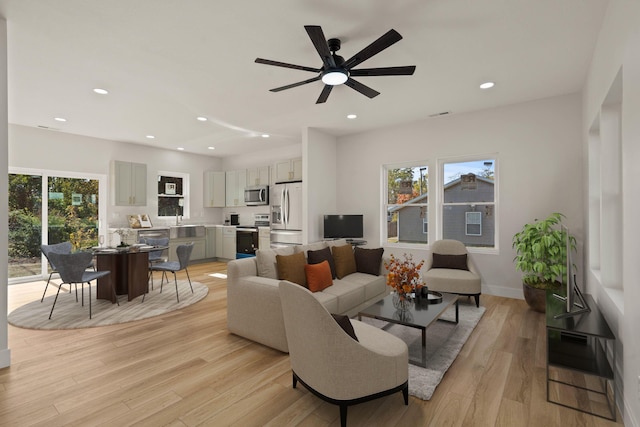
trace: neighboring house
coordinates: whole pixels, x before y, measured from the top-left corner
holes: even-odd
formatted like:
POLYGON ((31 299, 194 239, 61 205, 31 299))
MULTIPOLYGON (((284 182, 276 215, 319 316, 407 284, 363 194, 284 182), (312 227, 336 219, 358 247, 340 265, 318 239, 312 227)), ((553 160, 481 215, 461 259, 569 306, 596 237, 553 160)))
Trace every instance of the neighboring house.
MULTIPOLYGON (((462 241, 466 246, 483 247, 491 247, 495 245, 495 218, 493 206, 485 203, 494 201, 494 180, 484 178, 469 174, 466 180, 459 178, 452 181, 445 185, 444 192, 443 238, 462 241), (447 203, 464 203, 464 205, 447 205, 447 203)), ((389 221, 397 220, 397 224, 392 224, 389 229, 398 229, 398 240, 402 242, 428 243, 428 213, 426 207, 414 205, 427 203, 428 195, 424 194, 408 201, 403 205, 390 208, 388 217, 389 221)))

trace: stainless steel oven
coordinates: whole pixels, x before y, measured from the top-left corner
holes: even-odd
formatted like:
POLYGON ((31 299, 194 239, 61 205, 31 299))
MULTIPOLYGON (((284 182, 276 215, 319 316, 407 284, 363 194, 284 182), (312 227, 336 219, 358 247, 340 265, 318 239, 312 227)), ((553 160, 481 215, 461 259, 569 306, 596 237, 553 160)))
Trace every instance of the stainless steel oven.
POLYGON ((257 227, 236 227, 236 252, 239 254, 250 255, 254 255, 259 245, 259 235, 257 227))

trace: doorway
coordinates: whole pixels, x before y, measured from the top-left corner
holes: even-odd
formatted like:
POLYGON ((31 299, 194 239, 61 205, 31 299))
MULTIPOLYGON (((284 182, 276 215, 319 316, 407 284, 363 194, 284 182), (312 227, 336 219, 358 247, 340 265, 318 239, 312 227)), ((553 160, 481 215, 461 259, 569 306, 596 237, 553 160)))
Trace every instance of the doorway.
POLYGON ((100 218, 104 216, 104 208, 101 203, 105 177, 96 175, 83 175, 61 172, 46 172, 18 171, 10 169, 9 180, 9 240, 8 244, 9 258, 8 273, 9 283, 23 282, 41 278, 49 274, 49 266, 40 249, 40 244, 54 244, 70 240, 74 251, 90 248, 98 245, 101 233, 100 218))

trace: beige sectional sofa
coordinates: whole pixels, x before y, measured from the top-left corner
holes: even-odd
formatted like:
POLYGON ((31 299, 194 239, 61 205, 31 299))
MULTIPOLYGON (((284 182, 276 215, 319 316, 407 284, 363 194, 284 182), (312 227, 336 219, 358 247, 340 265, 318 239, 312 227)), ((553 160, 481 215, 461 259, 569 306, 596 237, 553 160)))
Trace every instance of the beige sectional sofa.
MULTIPOLYGON (((229 331, 235 334, 284 352, 288 352, 288 348, 278 287, 279 285, 276 255, 289 255, 302 252, 307 256, 309 250, 316 251, 327 247, 344 246, 348 242, 341 240, 328 242, 321 242, 293 247, 257 251, 256 257, 238 259, 229 262, 227 266, 227 322, 229 331)), ((339 279, 333 279, 333 284, 321 291, 312 293, 330 313, 354 316, 359 311, 383 298, 389 291, 384 274, 376 275, 356 271, 339 279)), ((382 262, 378 272, 383 272, 382 262)))

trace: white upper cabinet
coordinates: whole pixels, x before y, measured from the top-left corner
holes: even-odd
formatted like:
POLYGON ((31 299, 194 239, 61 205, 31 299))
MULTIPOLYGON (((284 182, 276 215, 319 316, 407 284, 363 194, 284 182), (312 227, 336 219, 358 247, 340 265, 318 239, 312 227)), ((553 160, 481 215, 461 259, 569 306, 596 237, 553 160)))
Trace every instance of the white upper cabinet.
POLYGON ((246 186, 265 185, 269 185, 269 174, 270 170, 269 166, 265 166, 261 167, 248 169, 247 170, 246 186))
POLYGON ((293 181, 302 181, 302 158, 296 158, 281 161, 276 163, 274 169, 274 176, 273 183, 293 181))
POLYGON ((223 171, 205 171, 204 176, 203 189, 204 187, 203 204, 204 207, 226 207, 226 173, 223 171))
POLYGON ((245 168, 244 170, 226 171, 226 207, 234 207, 245 206, 244 199, 244 191, 246 184, 247 172, 245 168))
POLYGON ((118 206, 146 206, 146 202, 147 168, 146 164, 133 163, 120 161, 113 161, 111 170, 113 195, 114 204, 118 206))

